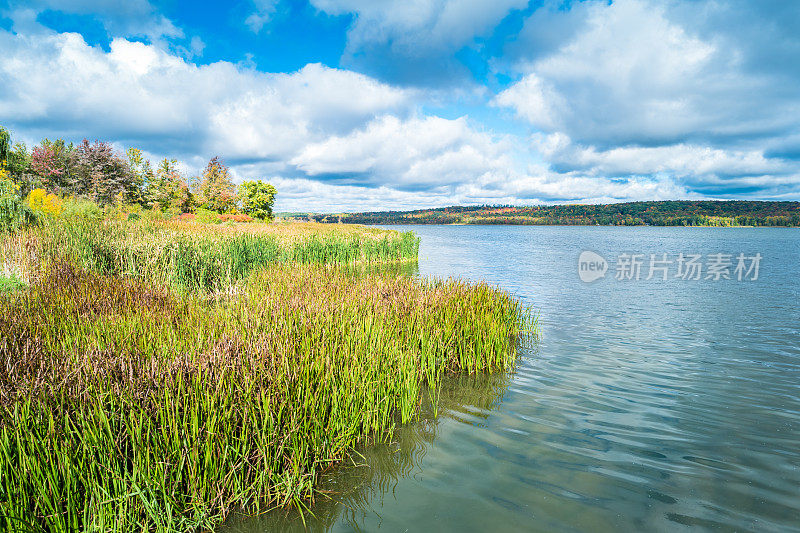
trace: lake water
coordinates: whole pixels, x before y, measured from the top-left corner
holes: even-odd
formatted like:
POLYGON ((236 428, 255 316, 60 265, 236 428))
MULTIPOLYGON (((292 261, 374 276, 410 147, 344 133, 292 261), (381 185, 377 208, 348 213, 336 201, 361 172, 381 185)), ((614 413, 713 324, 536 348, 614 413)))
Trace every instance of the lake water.
MULTIPOLYGON (((323 487, 336 492, 328 502, 322 497, 306 520, 309 529, 324 531, 671 531, 690 530, 753 531, 800 531, 800 232, 790 229, 728 228, 441 226, 392 227, 415 231, 422 239, 417 273, 422 276, 454 276, 490 282, 508 290, 539 311, 540 341, 521 350, 516 372, 504 375, 450 378, 443 385, 436 415, 427 399, 418 423, 399 429, 392 444, 363 448, 361 466, 340 468, 326 477, 323 487), (578 257, 584 249, 595 252, 609 262, 605 277, 586 284, 578 276, 578 257), (701 280, 676 278, 680 253, 701 255, 701 280), (714 259, 719 254, 730 254, 729 279, 704 279, 711 262, 724 274, 725 257, 714 259), (740 252, 748 259, 760 254, 759 273, 735 270, 740 252), (643 254, 639 280, 635 274, 622 254, 643 254), (655 270, 650 280, 650 253, 673 262, 655 270), (617 280, 617 268, 627 279, 617 280)), ((279 511, 260 518, 232 521, 227 531, 303 530, 297 514, 279 511)))

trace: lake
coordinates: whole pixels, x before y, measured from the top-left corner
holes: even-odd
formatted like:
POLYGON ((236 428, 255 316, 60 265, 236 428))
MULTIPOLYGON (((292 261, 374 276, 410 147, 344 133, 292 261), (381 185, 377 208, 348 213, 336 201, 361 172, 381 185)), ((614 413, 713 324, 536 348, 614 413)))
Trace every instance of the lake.
MULTIPOLYGON (((419 421, 398 430, 392 443, 365 447, 351 460, 359 465, 342 467, 326 475, 322 487, 333 492, 330 500, 321 497, 306 520, 309 529, 324 531, 674 531, 684 529, 734 531, 800 531, 800 231, 791 229, 746 228, 446 226, 388 227, 414 231, 421 237, 420 258, 413 274, 483 280, 507 289, 539 312, 540 340, 522 347, 514 374, 447 378, 433 403, 426 393, 419 421), (607 272, 593 282, 583 282, 577 262, 585 250, 594 261, 605 260, 607 272)), ((278 511, 259 518, 231 520, 225 531, 304 530, 297 513, 278 511)))

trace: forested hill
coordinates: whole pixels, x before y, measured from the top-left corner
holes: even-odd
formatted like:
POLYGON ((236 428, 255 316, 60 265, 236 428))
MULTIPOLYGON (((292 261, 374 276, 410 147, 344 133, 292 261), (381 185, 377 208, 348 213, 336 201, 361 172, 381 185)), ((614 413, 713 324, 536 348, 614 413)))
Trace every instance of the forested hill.
POLYGON ((686 226, 800 226, 800 202, 744 201, 651 201, 595 205, 483 206, 459 206, 409 211, 394 211, 339 214, 292 214, 291 218, 307 218, 321 222, 339 222, 365 224, 497 224, 520 225, 639 225, 686 226))

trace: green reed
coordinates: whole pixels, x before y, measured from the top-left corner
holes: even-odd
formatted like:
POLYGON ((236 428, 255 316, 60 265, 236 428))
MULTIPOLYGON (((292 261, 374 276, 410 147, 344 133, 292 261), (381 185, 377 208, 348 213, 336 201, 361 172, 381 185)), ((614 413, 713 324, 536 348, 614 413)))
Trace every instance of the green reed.
POLYGON ((381 238, 358 232, 329 232, 286 242, 274 234, 236 233, 177 231, 154 222, 92 221, 58 221, 30 232, 42 241, 42 249, 64 255, 80 265, 98 272, 144 278, 155 282, 172 284, 175 288, 213 290, 223 288, 247 277, 251 271, 276 263, 319 263, 332 264, 375 263, 416 259, 420 240, 411 232, 384 231, 381 238))
POLYGON ((60 255, 48 252, 56 233, 31 235, 16 242, 42 248, 25 253, 47 258, 26 290, 0 296, 0 528, 26 531, 181 531, 215 528, 233 510, 257 514, 277 505, 300 505, 311 496, 319 474, 364 439, 386 439, 395 425, 416 417, 422 387, 435 387, 445 371, 483 372, 512 368, 519 334, 531 333, 536 323, 527 310, 505 292, 489 286, 453 280, 425 281, 316 264, 330 257, 312 248, 295 263, 263 262, 235 237, 221 245, 222 252, 203 248, 203 241, 183 243, 202 257, 228 257, 227 270, 198 276, 213 260, 199 259, 188 267, 190 286, 202 287, 206 280, 242 279, 238 291, 224 298, 201 298, 199 293, 176 292, 160 280, 175 281, 166 274, 183 258, 154 255, 130 259, 136 240, 92 227, 93 235, 58 233, 60 255), (237 271, 230 264, 244 265, 257 264, 237 271))

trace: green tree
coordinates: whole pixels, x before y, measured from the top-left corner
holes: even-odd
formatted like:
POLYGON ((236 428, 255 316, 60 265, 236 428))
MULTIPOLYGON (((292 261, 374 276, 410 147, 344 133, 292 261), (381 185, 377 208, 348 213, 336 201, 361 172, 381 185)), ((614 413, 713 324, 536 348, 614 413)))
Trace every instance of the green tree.
POLYGON ((12 232, 26 225, 35 223, 36 219, 33 213, 23 201, 19 193, 19 188, 13 181, 8 178, 5 169, 0 168, 0 232, 12 232))
POLYGON ((39 177, 34 174, 31 168, 31 157, 24 142, 15 142, 12 149, 12 138, 9 132, 0 125, 0 161, 5 161, 5 169, 8 173, 8 177, 18 185, 20 196, 25 197, 29 191, 41 185, 41 181, 39 177))
POLYGON ((5 127, 0 126, 0 168, 5 168, 9 153, 11 149, 11 136, 9 131, 5 127))
POLYGON ((236 195, 236 190, 234 185, 228 167, 223 164, 219 157, 213 157, 209 162, 201 177, 198 187, 198 199, 201 206, 207 209, 221 213, 229 211, 235 207, 236 195))
POLYGON ((272 209, 277 192, 274 186, 268 183, 265 183, 260 180, 254 181, 246 181, 241 184, 239 188, 239 199, 241 211, 252 217, 262 220, 272 220, 273 216, 272 209))
POLYGON ((15 142, 12 150, 8 153, 7 164, 7 169, 11 175, 15 177, 24 175, 30 171, 30 167, 31 157, 24 142, 15 142))
POLYGON ((148 181, 153 175, 152 168, 149 160, 145 158, 141 150, 134 148, 129 148, 126 152, 128 166, 132 174, 132 180, 129 197, 125 201, 132 203, 146 204, 145 192, 148 181))
POLYGON ((153 207, 165 210, 172 206, 179 179, 179 174, 177 168, 177 160, 173 159, 169 159, 165 157, 159 164, 151 179, 147 179, 146 196, 149 204, 153 207))

